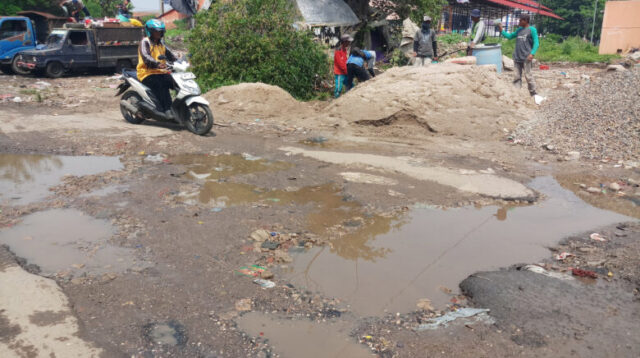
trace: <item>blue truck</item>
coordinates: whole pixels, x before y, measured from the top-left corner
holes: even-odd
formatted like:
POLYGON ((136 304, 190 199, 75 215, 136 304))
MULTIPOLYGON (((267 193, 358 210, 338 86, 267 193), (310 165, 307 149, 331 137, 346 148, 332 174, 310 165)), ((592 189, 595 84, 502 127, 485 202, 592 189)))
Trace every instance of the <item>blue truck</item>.
POLYGON ((47 13, 35 11, 23 11, 14 16, 0 17, 0 70, 7 73, 16 73, 23 74, 26 72, 18 66, 18 54, 23 51, 35 49, 37 45, 45 42, 47 37, 52 30, 63 26, 69 19, 64 17, 60 17, 47 13))
POLYGON ((127 27, 115 26, 91 28, 85 28, 76 24, 67 24, 62 28, 53 29, 43 45, 33 49, 20 52, 16 64, 21 70, 33 72, 37 74, 44 74, 52 78, 60 77, 66 72, 113 68, 118 72, 126 68, 133 68, 137 65, 139 44, 144 35, 142 27, 127 27))

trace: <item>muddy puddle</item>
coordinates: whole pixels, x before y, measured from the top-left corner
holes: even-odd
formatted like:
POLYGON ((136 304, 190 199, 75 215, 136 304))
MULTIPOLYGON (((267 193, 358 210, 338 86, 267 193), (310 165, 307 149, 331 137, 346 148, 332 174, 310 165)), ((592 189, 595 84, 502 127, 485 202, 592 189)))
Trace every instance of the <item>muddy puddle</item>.
POLYGON ((432 301, 436 307, 443 308, 458 291, 458 283, 476 271, 492 270, 518 263, 531 263, 549 257, 548 246, 554 245, 565 236, 607 224, 630 220, 629 217, 592 207, 561 186, 552 177, 541 177, 532 181, 529 186, 547 196, 536 206, 511 207, 469 207, 447 210, 414 208, 401 218, 388 218, 376 224, 364 227, 375 228, 368 232, 347 235, 332 241, 330 246, 315 247, 306 252, 293 254, 294 263, 281 274, 295 285, 342 299, 356 312, 363 315, 380 315, 386 312, 406 312, 414 310, 419 299, 426 298, 432 301))
POLYGON ((58 274, 70 274, 74 276, 79 276, 85 273, 95 275, 107 273, 122 272, 129 268, 136 267, 145 267, 149 265, 136 259, 133 250, 112 245, 107 242, 113 234, 115 229, 106 221, 93 218, 75 209, 54 209, 27 215, 20 224, 0 231, 0 244, 8 245, 11 251, 19 257, 23 258, 31 265, 38 265, 43 276, 52 276, 58 274))
POLYGON ((281 319, 260 313, 252 312, 236 319, 240 329, 252 336, 263 340, 275 348, 273 352, 284 358, 296 358, 300 357, 311 358, 341 358, 345 357, 356 358, 366 358, 373 356, 365 347, 355 342, 353 338, 349 337, 350 326, 340 321, 328 323, 318 323, 307 320, 293 320, 281 319))
POLYGON ((122 165, 118 157, 108 157, 86 156, 79 157, 67 156, 8 154, 0 154, 0 201, 12 205, 24 205, 44 199, 50 194, 49 188, 58 184, 63 176, 67 175, 80 176, 97 174, 106 171, 123 169, 122 165))
POLYGON ((188 154, 175 156, 170 159, 172 163, 188 166, 189 170, 188 173, 191 178, 205 180, 228 178, 233 176, 271 171, 285 170, 293 166, 291 164, 280 161, 272 161, 246 153, 241 154, 208 155, 194 154, 188 154))

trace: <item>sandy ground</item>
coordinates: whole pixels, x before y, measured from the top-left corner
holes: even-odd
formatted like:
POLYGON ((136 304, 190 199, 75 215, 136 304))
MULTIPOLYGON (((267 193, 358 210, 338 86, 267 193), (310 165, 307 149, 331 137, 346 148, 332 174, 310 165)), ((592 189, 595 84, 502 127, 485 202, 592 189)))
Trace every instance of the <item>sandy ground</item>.
MULTIPOLYGON (((336 297, 287 279, 305 253, 322 250, 357 264, 383 264, 389 253, 402 247, 376 247, 377 239, 418 225, 418 233, 440 232, 437 220, 432 228, 406 222, 418 209, 460 216, 457 222, 462 240, 473 239, 475 227, 489 220, 509 222, 522 209, 557 202, 554 220, 574 220, 561 210, 564 207, 588 208, 584 215, 630 222, 640 217, 636 194, 640 180, 638 168, 585 159, 567 160, 564 156, 541 148, 523 147, 510 140, 511 131, 537 109, 526 94, 509 88, 509 78, 479 68, 396 69, 358 87, 338 101, 299 103, 279 89, 261 84, 241 84, 207 93, 217 122, 213 134, 197 137, 176 126, 146 123, 136 126, 125 123, 113 87, 118 82, 107 76, 67 77, 54 81, 49 86, 36 83, 43 79, 0 76, 0 86, 7 95, 0 104, 0 177, 9 186, 0 198, 0 242, 38 252, 69 238, 66 268, 44 254, 31 258, 3 255, 3 286, 21 277, 48 285, 29 297, 39 303, 57 294, 55 312, 69 312, 60 327, 25 322, 32 308, 12 304, 23 292, 3 293, 0 297, 0 349, 8 349, 7 356, 42 356, 54 349, 57 356, 91 356, 91 353, 106 357, 300 357, 300 349, 308 348, 307 357, 339 356, 417 357, 419 356, 602 356, 603 350, 585 348, 585 338, 595 337, 619 356, 637 356, 637 343, 622 328, 634 326, 638 315, 638 273, 634 256, 620 255, 637 249, 637 228, 601 230, 611 245, 595 245, 597 251, 559 242, 570 235, 561 230, 527 250, 544 253, 526 263, 538 263, 558 252, 544 249, 542 242, 554 242, 557 251, 572 251, 579 261, 555 264, 558 272, 567 273, 568 265, 599 270, 595 286, 578 282, 574 297, 528 281, 527 288, 557 303, 564 314, 545 316, 532 327, 513 311, 499 311, 490 320, 468 319, 429 331, 415 331, 416 326, 460 306, 489 307, 479 294, 462 295, 456 287, 439 287, 447 306, 425 297, 420 306, 404 306, 397 312, 361 315, 348 296, 336 297), (577 294, 595 298, 590 304, 606 300, 605 293, 621 296, 604 313, 621 328, 590 336, 583 333, 599 329, 589 310, 567 309, 577 294), (61 178, 46 176, 56 165, 55 154, 86 158, 118 155, 122 168, 88 171, 89 175, 60 163, 61 178), (84 224, 82 237, 70 239, 75 231, 52 241, 38 218, 55 217, 72 227, 84 224), (274 274, 276 287, 263 289, 237 271, 256 263, 274 274), (44 330, 70 336, 74 345, 59 346, 19 335, 44 330), (559 200, 530 185, 532 177, 546 177, 558 182, 559 200), (48 196, 17 204, 34 182, 49 188, 48 196), (580 255, 602 255, 606 260, 590 266, 580 255), (108 226, 113 234, 107 239, 92 234, 108 226), (540 327, 553 327, 554 339, 546 339, 540 327), (5 154, 43 154, 37 158, 5 154), (34 222, 40 232, 21 224, 34 222), (591 186, 602 189, 597 193, 587 191, 591 186), (491 212, 486 220, 474 216, 491 212)), ((595 69, 561 68, 536 72, 547 96, 579 85, 595 69)), ((451 267, 464 267, 465 277, 477 271, 493 272, 500 268, 473 264, 484 248, 468 246, 468 254, 451 267)), ((523 294, 512 287, 509 274, 500 287, 489 290, 511 303, 523 294)), ((370 284, 384 291, 392 278, 381 275, 370 284)), ((597 231, 585 217, 578 233, 597 231)), ((485 233, 498 238, 503 230, 485 233)))

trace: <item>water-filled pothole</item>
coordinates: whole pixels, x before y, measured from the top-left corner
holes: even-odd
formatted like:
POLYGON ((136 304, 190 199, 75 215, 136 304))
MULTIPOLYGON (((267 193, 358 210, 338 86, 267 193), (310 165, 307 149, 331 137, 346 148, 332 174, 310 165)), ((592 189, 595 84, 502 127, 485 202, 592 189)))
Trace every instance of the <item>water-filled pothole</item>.
POLYGON ((0 154, 0 202, 5 202, 12 205, 23 205, 39 201, 50 195, 49 188, 58 184, 63 176, 68 175, 80 176, 97 174, 106 171, 123 169, 123 165, 117 157, 108 157, 86 156, 82 157, 64 156, 12 154, 0 154))
POLYGON ((440 309, 450 300, 449 289, 456 293, 459 282, 475 271, 496 269, 516 263, 537 261, 550 255, 546 247, 553 245, 565 236, 588 229, 631 219, 625 216, 592 207, 562 187, 550 177, 542 177, 531 181, 530 186, 548 197, 537 205, 509 208, 492 206, 479 208, 471 207, 445 210, 431 209, 413 209, 403 218, 391 219, 387 231, 360 236, 360 241, 348 236, 331 241, 331 247, 315 247, 304 253, 295 254, 292 266, 284 270, 284 277, 296 285, 320 292, 327 296, 341 298, 361 315, 382 315, 385 311, 404 312, 414 310, 419 299, 428 298, 440 309))

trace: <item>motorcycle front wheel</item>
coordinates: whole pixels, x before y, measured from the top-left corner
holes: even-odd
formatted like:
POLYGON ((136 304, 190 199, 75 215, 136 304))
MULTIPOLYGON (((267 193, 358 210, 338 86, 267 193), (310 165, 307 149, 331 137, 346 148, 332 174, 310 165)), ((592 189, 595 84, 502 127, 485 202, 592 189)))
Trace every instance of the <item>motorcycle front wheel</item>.
POLYGON ((195 134, 200 135, 206 135, 211 129, 213 125, 214 121, 212 112, 208 106, 200 103, 194 103, 187 107, 186 114, 186 118, 184 118, 184 122, 188 130, 195 134))

